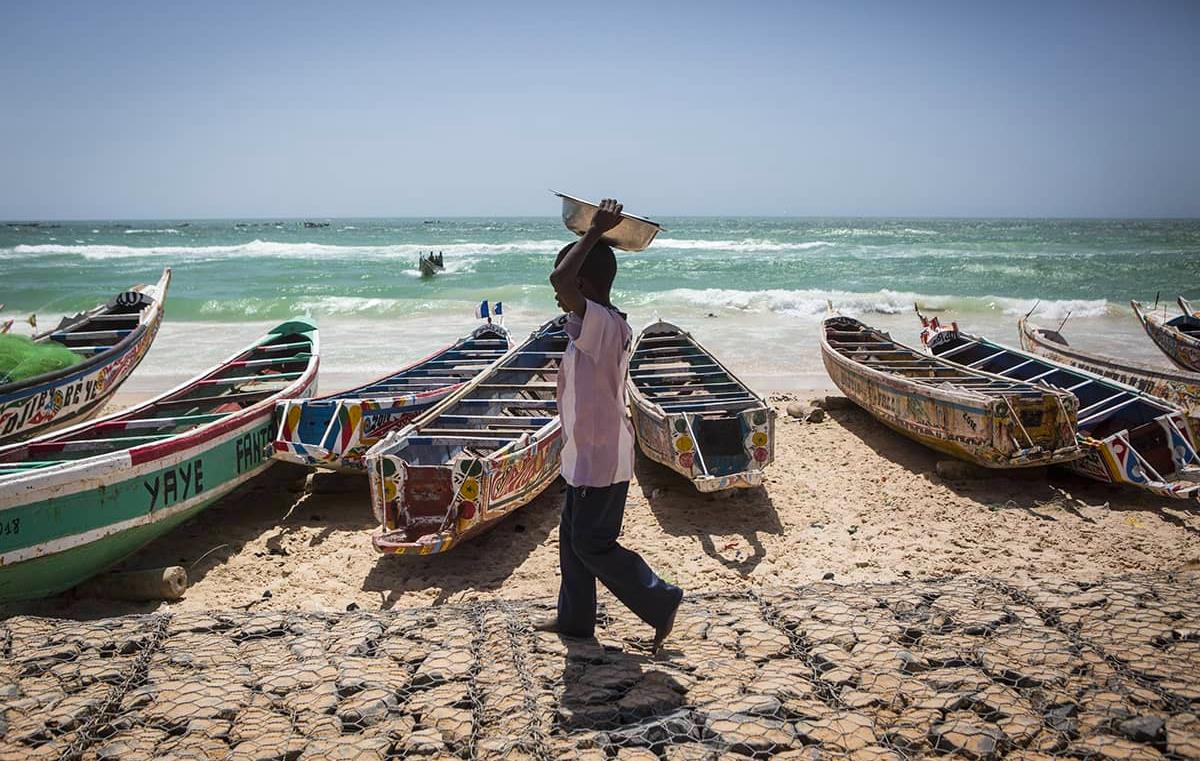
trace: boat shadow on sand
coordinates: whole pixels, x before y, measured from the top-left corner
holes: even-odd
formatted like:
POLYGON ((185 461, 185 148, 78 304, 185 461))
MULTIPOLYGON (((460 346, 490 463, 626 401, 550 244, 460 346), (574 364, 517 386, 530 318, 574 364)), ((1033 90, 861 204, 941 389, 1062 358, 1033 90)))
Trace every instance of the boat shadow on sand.
POLYGON ((748 576, 766 557, 767 553, 759 534, 783 535, 784 529, 767 488, 740 489, 714 494, 701 494, 682 476, 648 458, 638 450, 635 466, 636 482, 656 519, 665 533, 675 536, 693 536, 698 539, 705 554, 742 576, 748 576), (750 554, 744 555, 739 541, 724 542, 718 547, 714 537, 726 537, 736 533, 750 548, 750 554))
POLYGON ((437 605, 455 601, 461 592, 487 593, 500 589, 514 572, 549 536, 558 525, 565 486, 559 478, 530 503, 496 522, 494 526, 462 546, 441 554, 422 556, 380 556, 363 581, 362 590, 380 594, 380 609, 391 609, 405 593, 437 588, 437 596, 428 604, 437 605))
POLYGON ((1165 521, 1194 534, 1200 534, 1200 528, 1183 517, 1191 512, 1189 503, 1155 496, 1135 489, 1103 484, 1055 467, 1006 471, 998 470, 984 478, 971 480, 943 479, 936 471, 937 462, 954 458, 927 448, 890 429, 858 407, 828 411, 830 418, 889 462, 894 463, 931 482, 942 486, 991 510, 1019 510, 1036 519, 1051 522, 1059 520, 1054 513, 1065 512, 1086 523, 1095 523, 1094 519, 1080 511, 1079 507, 1102 508, 1117 512, 1140 512, 1155 513, 1165 521))

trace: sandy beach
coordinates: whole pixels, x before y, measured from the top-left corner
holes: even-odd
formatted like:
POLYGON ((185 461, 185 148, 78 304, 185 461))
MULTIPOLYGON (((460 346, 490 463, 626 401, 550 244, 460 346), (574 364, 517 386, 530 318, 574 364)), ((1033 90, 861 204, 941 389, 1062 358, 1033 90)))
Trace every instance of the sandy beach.
MULTIPOLYGON (((1200 516, 1183 504, 1080 479, 1061 471, 1031 471, 955 483, 935 474, 939 455, 890 431, 858 408, 831 411, 823 422, 802 422, 785 414, 788 400, 812 398, 814 394, 774 394, 778 415, 776 458, 764 488, 714 497, 699 494, 681 478, 639 455, 623 528, 623 541, 643 553, 653 567, 691 593, 806 584, 827 579, 837 583, 886 582, 969 575, 1026 581, 1036 579, 1092 580, 1138 572, 1161 572, 1200 567, 1200 516)), ((373 526, 366 480, 320 472, 310 480, 303 468, 278 463, 257 479, 124 562, 128 570, 178 564, 188 569, 191 585, 182 601, 157 605, 66 596, 21 606, 19 610, 48 616, 93 617, 152 610, 268 610, 333 611, 405 608, 488 599, 551 599, 557 591, 557 524, 563 489, 561 481, 478 539, 445 555, 421 558, 379 556, 367 538, 373 526)))

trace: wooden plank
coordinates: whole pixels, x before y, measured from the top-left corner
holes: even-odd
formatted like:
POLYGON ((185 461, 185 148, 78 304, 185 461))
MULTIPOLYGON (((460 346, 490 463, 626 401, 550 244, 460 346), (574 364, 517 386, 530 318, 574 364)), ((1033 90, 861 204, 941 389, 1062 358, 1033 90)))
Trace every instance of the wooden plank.
POLYGON ((170 438, 177 435, 173 433, 138 436, 101 438, 97 439, 62 440, 28 444, 25 450, 31 454, 55 452, 74 452, 119 447, 129 447, 144 443, 170 438))
POLYGON ((556 374, 560 369, 556 366, 552 367, 548 366, 544 367, 500 367, 496 369, 497 373, 503 372, 539 374, 539 373, 550 374, 556 374))
POLYGON ((1108 408, 1102 409, 1084 418, 1079 419, 1077 425, 1083 425, 1095 419, 1112 413, 1129 405, 1139 401, 1139 397, 1133 395, 1132 397, 1120 403, 1108 408))
MULTIPOLYGON (((682 372, 645 372, 634 374, 630 373, 630 378, 634 379, 634 383, 641 382, 649 382, 649 380, 657 380, 661 378, 714 378, 718 377, 725 378, 731 377, 729 373, 723 370, 719 370, 704 372, 693 372, 687 370, 682 372)), ((701 380, 701 383, 708 383, 707 380, 701 380)), ((647 383, 647 385, 659 385, 654 383, 647 383)))
POLYGON ((497 405, 507 407, 535 409, 557 409, 557 404, 555 400, 515 398, 492 398, 488 399, 466 398, 461 400, 454 406, 467 405, 479 405, 484 406, 497 405))
POLYGON ((482 389, 487 389, 510 390, 514 389, 521 390, 557 390, 557 384, 548 382, 532 382, 521 384, 507 384, 503 383, 495 384, 481 384, 475 388, 482 389))
POLYGON ((207 414, 186 415, 167 417, 106 421, 96 423, 88 429, 89 431, 124 430, 133 430, 162 427, 168 425, 176 426, 183 423, 202 424, 225 417, 227 413, 205 413, 207 414))
POLYGON ((958 353, 970 347, 980 345, 978 341, 967 341, 962 345, 943 353, 937 354, 935 355, 943 359, 958 353))
POLYGON ((662 343, 670 341, 682 342, 689 345, 694 345, 688 338, 679 334, 669 334, 671 335, 649 336, 643 336, 638 341, 639 345, 646 343, 662 343))
POLYGON ((477 422, 486 423, 500 423, 508 425, 517 425, 521 427, 540 427, 553 421, 555 417, 538 416, 488 415, 466 415, 444 414, 435 419, 441 422, 452 423, 466 423, 477 422))
POLYGON ((508 442, 494 438, 453 435, 442 436, 444 435, 432 436, 418 432, 408 438, 409 446, 432 445, 451 445, 488 447, 495 449, 508 442))
POLYGON ((645 392, 655 392, 667 390, 690 389, 700 390, 722 386, 741 386, 740 383, 731 380, 727 382, 707 382, 700 384, 674 383, 660 384, 634 383, 639 389, 645 392))
MULTIPOLYGON (((1119 392, 1091 404, 1079 410, 1078 411, 1078 415, 1082 417, 1083 414, 1089 412, 1099 406, 1127 395, 1127 392, 1119 391, 1119 392)), ((1138 397, 1132 397, 1135 399, 1138 397)))
MULTIPOLYGON (((1005 354, 1006 350, 999 350, 967 365, 969 368, 978 368, 995 358, 1005 354)), ((1000 371, 995 374, 1003 375, 1003 371, 1000 371)))
POLYGON ((301 348, 311 348, 312 345, 310 341, 300 341, 296 342, 273 344, 268 344, 256 347, 249 353, 270 352, 284 350, 291 350, 301 348))
POLYGON ((293 380, 302 376, 304 371, 282 373, 273 373, 269 374, 206 379, 195 381, 194 385, 201 386, 236 385, 243 383, 260 382, 270 382, 284 380, 293 380))
POLYGON ((729 411, 742 411, 761 406, 757 400, 721 400, 721 401, 687 403, 664 404, 662 409, 674 412, 685 412, 693 410, 702 410, 717 411, 712 408, 719 408, 729 411))
POLYGON ((239 360, 228 363, 225 367, 238 367, 242 368, 263 367, 270 367, 302 362, 307 363, 311 358, 311 354, 304 353, 286 357, 275 358, 256 360, 239 360))
MULTIPOLYGON (((512 439, 516 439, 521 435, 537 429, 513 428, 506 429, 497 427, 487 428, 477 428, 473 427, 461 428, 448 427, 446 428, 424 428, 419 431, 419 435, 436 436, 445 436, 467 434, 478 437, 512 439)), ((440 421, 439 417, 434 421, 440 421)))
POLYGON ((260 399, 278 392, 269 388, 257 391, 190 398, 168 399, 157 402, 152 406, 157 407, 194 406, 232 402, 238 402, 255 398, 260 399))
POLYGON ((131 329, 117 329, 113 330, 87 331, 70 332, 70 331, 51 333, 51 339, 56 341, 77 340, 118 339, 123 338, 134 331, 131 329))

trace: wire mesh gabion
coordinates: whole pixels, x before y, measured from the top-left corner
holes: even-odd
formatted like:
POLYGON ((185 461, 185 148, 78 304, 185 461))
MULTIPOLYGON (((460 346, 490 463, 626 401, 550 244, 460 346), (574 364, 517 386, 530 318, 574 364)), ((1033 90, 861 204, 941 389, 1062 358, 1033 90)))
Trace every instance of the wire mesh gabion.
POLYGON ((949 757, 986 761, 997 759, 1200 759, 1200 573, 1122 577, 1088 584, 1046 582, 1025 584, 964 577, 898 584, 805 586, 689 596, 666 649, 653 657, 643 649, 648 629, 623 608, 603 609, 596 640, 572 640, 531 631, 530 618, 551 611, 545 603, 492 600, 457 606, 337 615, 294 613, 164 613, 81 622, 16 616, 0 624, 0 761, 34 759, 557 759, 676 761, 755 758, 873 761, 949 757))

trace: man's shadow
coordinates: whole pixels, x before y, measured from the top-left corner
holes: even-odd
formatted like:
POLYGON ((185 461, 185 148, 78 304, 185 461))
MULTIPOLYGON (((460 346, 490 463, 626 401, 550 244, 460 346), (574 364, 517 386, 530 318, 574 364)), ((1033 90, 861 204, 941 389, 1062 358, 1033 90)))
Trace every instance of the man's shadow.
POLYGON ((767 488, 738 489, 716 494, 701 493, 683 476, 649 459, 639 449, 635 464, 635 476, 647 503, 665 532, 675 536, 696 536, 708 556, 743 576, 749 575, 766 557, 766 550, 760 539, 761 534, 783 535, 784 529, 767 488), (750 546, 751 552, 746 557, 737 551, 738 542, 718 548, 712 536, 738 534, 750 546))

